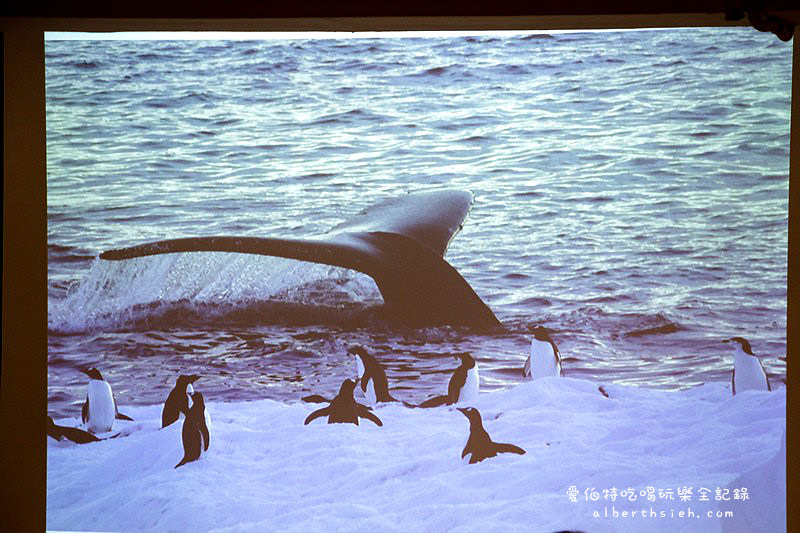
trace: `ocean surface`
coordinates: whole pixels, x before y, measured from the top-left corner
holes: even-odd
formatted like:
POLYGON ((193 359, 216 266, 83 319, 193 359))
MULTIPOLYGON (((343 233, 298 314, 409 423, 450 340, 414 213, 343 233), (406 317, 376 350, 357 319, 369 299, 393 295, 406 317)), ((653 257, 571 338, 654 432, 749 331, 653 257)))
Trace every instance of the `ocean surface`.
POLYGON ((55 417, 76 416, 86 391, 81 367, 97 366, 113 386, 119 407, 162 403, 179 373, 197 373, 207 402, 274 399, 290 403, 311 392, 331 396, 356 369, 346 347, 362 344, 385 365, 395 397, 416 402, 445 391, 456 352, 470 352, 478 362, 484 392, 520 384, 532 329, 544 325, 560 348, 565 376, 665 389, 683 389, 705 382, 729 382, 734 357, 722 340, 736 335, 748 338, 775 385, 786 377, 786 287, 791 45, 748 27, 641 31, 352 39, 99 41, 46 41, 48 198, 48 411, 55 417), (320 234, 374 203, 409 192, 442 188, 467 189, 475 195, 471 212, 445 256, 500 319, 505 329, 486 333, 447 327, 417 329, 362 319, 382 299, 371 278, 350 270, 277 258, 221 253, 171 254, 110 263, 96 258, 102 251, 168 238, 220 235, 304 237, 320 234))

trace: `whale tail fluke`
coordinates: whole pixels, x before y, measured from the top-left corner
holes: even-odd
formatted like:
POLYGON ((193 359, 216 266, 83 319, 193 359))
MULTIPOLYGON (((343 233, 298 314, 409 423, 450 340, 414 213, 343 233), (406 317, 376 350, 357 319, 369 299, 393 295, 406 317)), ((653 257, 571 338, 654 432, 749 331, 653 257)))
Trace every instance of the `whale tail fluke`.
POLYGON ((244 237, 224 236, 171 239, 102 252, 99 259, 114 261, 159 254, 202 251, 243 253, 281 257, 347 268, 361 272, 373 278, 383 297, 387 318, 415 326, 462 326, 486 330, 502 327, 497 318, 459 273, 443 257, 450 242, 459 230, 472 205, 472 194, 466 191, 442 190, 410 194, 387 200, 363 211, 318 239, 244 237))

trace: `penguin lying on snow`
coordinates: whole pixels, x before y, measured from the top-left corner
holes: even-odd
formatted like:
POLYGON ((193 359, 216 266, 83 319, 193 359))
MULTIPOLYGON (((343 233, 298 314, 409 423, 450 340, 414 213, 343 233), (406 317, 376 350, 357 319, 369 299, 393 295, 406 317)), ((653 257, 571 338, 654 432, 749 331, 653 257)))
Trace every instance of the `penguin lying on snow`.
POLYGON ((512 453, 523 455, 527 452, 521 448, 511 444, 497 443, 492 441, 489 435, 483 427, 481 416, 478 410, 472 407, 465 408, 456 408, 468 418, 470 426, 470 434, 466 444, 461 455, 462 460, 467 454, 471 454, 469 464, 473 464, 481 461, 489 457, 493 457, 500 453, 512 453))
POLYGON ((184 421, 182 429, 182 439, 184 451, 184 458, 174 467, 177 468, 189 462, 195 461, 200 457, 202 452, 208 450, 210 442, 210 437, 205 417, 205 407, 203 395, 199 392, 192 393, 192 405, 189 409, 184 421))
POLYGON ((370 412, 366 406, 356 402, 353 396, 353 391, 357 383, 347 378, 342 384, 336 397, 331 400, 329 406, 315 411, 308 415, 304 422, 305 426, 315 419, 324 416, 328 416, 328 423, 352 423, 359 426, 359 418, 365 418, 373 422, 379 426, 383 425, 381 421, 377 416, 370 412))
POLYGON ((77 428, 56 425, 53 419, 48 414, 48 423, 47 432, 48 436, 60 442, 63 437, 75 443, 82 444, 93 442, 98 442, 102 440, 90 433, 77 428))
POLYGON ((562 373, 560 355, 557 347, 555 343, 544 328, 537 328, 534 332, 534 336, 531 340, 530 353, 525 363, 523 371, 525 376, 529 377, 533 380, 543 377, 548 377, 552 376, 561 377, 562 373))
POLYGON ((732 343, 735 353, 734 369, 732 375, 732 389, 733 395, 744 390, 762 390, 771 391, 771 389, 766 373, 760 360, 752 351, 751 347, 748 341, 741 337, 734 337, 723 341, 732 343))
POLYGON ((110 384, 105 381, 96 367, 80 370, 89 377, 87 396, 82 408, 82 421, 87 424, 89 432, 94 433, 111 431, 115 419, 132 421, 130 417, 118 412, 117 407, 110 384))
POLYGON ((178 420, 180 413, 187 415, 189 410, 189 404, 190 396, 194 391, 192 385, 200 376, 196 375, 179 375, 174 388, 170 392, 162 410, 162 428, 166 427, 178 420))
POLYGON ((435 407, 443 405, 451 405, 459 402, 470 401, 476 398, 479 392, 479 377, 477 364, 470 354, 466 353, 462 353, 455 356, 461 360, 460 366, 454 370, 448 385, 448 391, 447 395, 437 396, 429 399, 418 406, 422 408, 435 407))

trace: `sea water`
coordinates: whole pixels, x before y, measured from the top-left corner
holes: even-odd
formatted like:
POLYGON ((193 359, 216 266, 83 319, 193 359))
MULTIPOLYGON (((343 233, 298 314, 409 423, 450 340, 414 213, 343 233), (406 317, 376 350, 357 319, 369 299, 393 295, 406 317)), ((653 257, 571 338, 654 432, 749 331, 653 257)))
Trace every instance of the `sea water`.
POLYGON ((82 366, 97 366, 114 388, 119 406, 162 403, 179 373, 202 375, 196 386, 210 402, 273 399, 290 403, 311 392, 331 396, 356 369, 346 347, 362 344, 385 365, 394 397, 415 402, 445 392, 455 353, 469 351, 479 363, 484 392, 520 384, 533 328, 544 325, 560 348, 565 376, 667 389, 729 380, 734 358, 723 338, 748 337, 773 382, 785 380, 786 270, 791 45, 751 28, 697 28, 664 30, 497 35, 259 40, 50 40, 46 41, 48 277, 48 410, 55 416, 76 416, 86 390, 82 366), (356 319, 382 299, 372 279, 351 270, 268 257, 215 253, 171 254, 110 263, 96 258, 101 251, 169 238, 220 235, 303 237, 321 234, 372 203, 418 190, 465 188, 476 196, 472 210, 445 256, 503 323, 505 330, 485 333, 446 327, 417 329, 356 319))

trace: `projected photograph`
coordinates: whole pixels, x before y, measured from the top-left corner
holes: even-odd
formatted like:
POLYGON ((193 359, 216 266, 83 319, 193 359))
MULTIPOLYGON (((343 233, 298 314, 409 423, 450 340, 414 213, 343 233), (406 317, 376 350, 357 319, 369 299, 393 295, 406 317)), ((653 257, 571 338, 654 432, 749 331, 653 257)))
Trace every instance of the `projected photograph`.
POLYGON ((791 44, 747 27, 624 31, 362 34, 46 34, 48 278, 47 527, 54 530, 417 531, 785 531, 786 324, 791 44))

